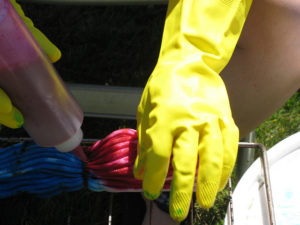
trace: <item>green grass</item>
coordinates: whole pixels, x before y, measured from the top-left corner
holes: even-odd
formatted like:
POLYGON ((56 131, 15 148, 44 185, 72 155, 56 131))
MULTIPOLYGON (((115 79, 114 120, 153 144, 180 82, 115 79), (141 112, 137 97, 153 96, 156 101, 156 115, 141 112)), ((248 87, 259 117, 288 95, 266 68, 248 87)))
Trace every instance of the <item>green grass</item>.
MULTIPOLYGON (((58 5, 38 5, 28 3, 24 4, 24 11, 35 23, 62 51, 62 58, 55 65, 62 78, 68 82, 108 85, 137 86, 143 87, 148 77, 155 65, 159 49, 166 6, 80 6, 58 5)), ((95 193, 85 189, 77 192, 62 194, 49 199, 40 199, 29 195, 23 194, 0 200, 0 207, 3 215, 0 220, 0 224, 36 225, 64 225, 71 224, 98 225, 107 224, 108 193, 95 193)), ((257 142, 265 144, 268 148, 288 136, 300 130, 300 123, 299 108, 300 97, 298 92, 279 110, 256 130, 257 134, 257 142)), ((143 213, 140 195, 136 194, 120 194, 115 195, 113 213, 113 225, 137 224, 133 220, 143 213)), ((86 118, 83 125, 83 130, 86 138, 101 138, 113 131, 122 127, 136 127, 133 121, 86 118)), ((209 210, 203 210, 196 204, 195 224, 208 225, 219 225, 223 223, 228 201, 228 190, 224 190, 218 194, 214 207, 209 210)), ((4 129, 2 133, 8 136, 24 136, 24 131, 4 129)))
POLYGON ((227 188, 220 192, 218 193, 214 206, 210 209, 209 210, 205 210, 199 207, 199 206, 196 202, 195 206, 195 220, 194 224, 197 225, 222 225, 224 222, 224 220, 226 212, 229 199, 229 191, 227 188))
MULTIPOLYGON (((298 91, 284 105, 267 120, 259 126, 256 130, 256 142, 264 144, 268 149, 275 145, 275 144, 291 135, 300 131, 300 91, 298 91)), ((229 190, 225 189, 217 195, 216 201, 214 207, 209 210, 202 210, 196 203, 195 224, 200 225, 219 225, 223 224, 227 208, 229 197, 229 190)), ((233 181, 235 180, 235 176, 233 173, 233 181)))
POLYGON ((282 107, 275 113, 266 121, 257 128, 256 131, 257 141, 265 145, 267 149, 273 146, 278 142, 291 135, 299 131, 300 131, 300 93, 299 91, 293 95, 293 97, 288 100, 286 104, 282 107))

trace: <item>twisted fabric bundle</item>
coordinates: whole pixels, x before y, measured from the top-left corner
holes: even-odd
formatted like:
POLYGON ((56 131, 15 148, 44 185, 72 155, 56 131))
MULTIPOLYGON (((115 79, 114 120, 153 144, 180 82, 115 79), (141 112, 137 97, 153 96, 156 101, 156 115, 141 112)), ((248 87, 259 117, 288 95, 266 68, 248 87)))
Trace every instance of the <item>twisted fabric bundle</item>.
MULTIPOLYGON (((86 167, 92 176, 90 178, 88 182, 89 189, 95 191, 103 190, 108 191, 116 191, 120 192, 127 191, 142 191, 142 183, 140 180, 136 180, 133 175, 133 170, 134 164, 137 154, 137 147, 138 139, 136 131, 132 129, 121 129, 116 131, 115 131, 102 140, 97 141, 92 147, 87 149, 87 153, 88 161, 86 167)), ((164 189, 170 189, 171 174, 172 170, 170 170, 164 189)))
POLYGON ((50 197, 59 194, 64 191, 70 192, 71 191, 80 190, 83 186, 82 172, 83 174, 82 162, 73 153, 60 153, 54 148, 44 148, 40 147, 31 141, 30 143, 20 143, 13 146, 0 149, 0 197, 2 198, 17 194, 17 193, 24 192, 35 194, 40 197, 50 197))
MULTIPOLYGON (((15 145, 0 149, 0 198, 4 198, 10 196, 23 192, 34 194, 42 198, 49 197, 65 192, 69 192, 82 189, 86 185, 92 191, 124 192, 133 191, 138 192, 142 191, 142 182, 134 178, 133 173, 134 162, 137 154, 137 144, 138 140, 136 131, 132 129, 121 129, 113 132, 105 138, 94 143, 91 147, 83 148, 87 157, 87 161, 81 161, 77 156, 72 153, 62 153, 53 148, 47 148, 41 147, 32 142, 26 143, 19 143, 15 145)), ((172 169, 170 168, 164 189, 169 190, 171 181, 172 169)))

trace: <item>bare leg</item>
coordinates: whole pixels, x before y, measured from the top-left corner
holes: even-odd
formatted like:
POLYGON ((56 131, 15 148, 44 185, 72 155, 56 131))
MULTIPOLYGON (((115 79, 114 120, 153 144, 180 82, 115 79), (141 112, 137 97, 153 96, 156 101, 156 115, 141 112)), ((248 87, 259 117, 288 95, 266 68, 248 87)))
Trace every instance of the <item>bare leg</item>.
POLYGON ((237 48, 230 62, 221 75, 227 87, 234 118, 240 130, 241 138, 255 128, 283 105, 300 86, 300 4, 298 0, 254 0, 237 48))
POLYGON ((146 206, 146 214, 142 225, 177 225, 180 223, 173 220, 172 219, 169 214, 159 209, 153 201, 151 204, 151 201, 146 199, 145 198, 146 206))

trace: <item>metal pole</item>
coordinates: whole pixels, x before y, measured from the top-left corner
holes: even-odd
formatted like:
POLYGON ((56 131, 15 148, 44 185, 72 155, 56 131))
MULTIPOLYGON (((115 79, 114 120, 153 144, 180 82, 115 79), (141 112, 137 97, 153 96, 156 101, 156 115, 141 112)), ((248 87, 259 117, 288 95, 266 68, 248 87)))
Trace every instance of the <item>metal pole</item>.
POLYGON ((270 225, 276 225, 275 219, 275 215, 273 201, 271 186, 270 176, 269 169, 269 165, 267 157, 267 151, 264 145, 257 143, 246 143, 240 142, 239 145, 239 147, 246 148, 259 148, 261 152, 260 156, 261 162, 263 169, 264 180, 266 196, 268 211, 269 221, 270 225))
POLYGON ((113 193, 110 193, 109 204, 109 210, 108 221, 108 225, 112 225, 112 217, 113 203, 113 196, 114 198, 113 193))
MULTIPOLYGON (((242 176, 251 165, 254 161, 255 149, 253 148, 244 148, 241 150, 239 146, 239 149, 237 159, 237 181, 240 180, 240 179, 242 176)), ((255 133, 255 131, 253 131, 249 133, 248 136, 241 140, 244 142, 254 143, 256 138, 255 133)))
POLYGON ((229 195, 230 195, 229 204, 227 210, 227 219, 228 225, 234 225, 234 219, 233 210, 232 195, 233 195, 232 191, 232 187, 231 176, 228 181, 229 195))
POLYGON ((84 5, 130 5, 134 4, 135 5, 147 5, 154 4, 165 5, 169 2, 166 0, 21 0, 21 2, 35 3, 42 4, 57 4, 84 5))

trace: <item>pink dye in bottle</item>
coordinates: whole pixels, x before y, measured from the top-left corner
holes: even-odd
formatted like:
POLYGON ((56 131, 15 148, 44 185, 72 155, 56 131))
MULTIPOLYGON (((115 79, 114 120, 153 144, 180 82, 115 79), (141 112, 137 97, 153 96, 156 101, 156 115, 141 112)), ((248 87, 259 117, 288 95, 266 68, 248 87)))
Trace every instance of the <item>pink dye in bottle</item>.
POLYGON ((25 25, 8 0, 0 0, 0 86, 8 95, 11 99, 13 103, 22 113, 24 117, 24 128, 37 144, 44 147, 54 147, 63 152, 67 152, 72 150, 79 146, 83 136, 81 128, 83 117, 83 112, 77 103, 68 91, 58 74, 46 55, 42 51, 37 43, 25 25))

